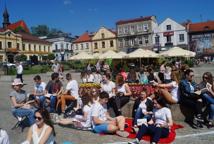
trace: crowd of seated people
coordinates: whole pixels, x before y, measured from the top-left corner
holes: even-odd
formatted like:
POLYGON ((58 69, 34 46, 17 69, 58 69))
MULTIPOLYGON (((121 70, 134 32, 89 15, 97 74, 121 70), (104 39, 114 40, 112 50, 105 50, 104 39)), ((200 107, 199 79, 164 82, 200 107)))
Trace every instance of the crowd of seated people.
POLYGON ((201 128, 205 124, 209 127, 213 127, 214 115, 214 94, 213 77, 210 72, 203 73, 202 82, 198 84, 193 81, 194 74, 193 70, 186 68, 182 69, 169 64, 163 63, 160 68, 160 72, 154 72, 154 69, 150 66, 140 68, 140 72, 139 73, 132 69, 125 79, 121 73, 117 74, 115 82, 112 81, 111 74, 108 69, 103 72, 102 75, 98 72, 94 72, 81 73, 81 78, 83 83, 96 83, 100 84, 100 89, 95 88, 85 89, 80 94, 78 82, 74 79, 70 73, 66 74, 67 83, 64 89, 59 77, 59 73, 54 73, 51 75, 51 79, 47 84, 43 82, 40 76, 38 75, 33 78, 35 84, 33 92, 29 98, 33 101, 29 101, 26 92, 21 88, 25 85, 19 79, 15 79, 12 85, 13 91, 9 94, 12 105, 12 112, 14 116, 26 116, 30 125, 33 125, 36 121, 35 113, 36 109, 47 109, 49 113, 57 113, 62 116, 57 118, 55 122, 62 125, 73 125, 78 128, 87 129, 93 129, 94 132, 99 133, 115 133, 126 138, 129 134, 123 130, 125 130, 125 119, 122 111, 122 107, 129 103, 132 92, 129 85, 129 82, 139 83, 149 85, 156 90, 154 94, 148 93, 147 89, 142 89, 138 98, 135 99, 134 106, 132 111, 133 123, 132 125, 133 131, 137 133, 136 141, 129 143, 139 143, 142 136, 148 133, 152 133, 152 142, 157 143, 160 138, 168 136, 170 127, 172 124, 172 119, 171 112, 167 105, 178 104, 185 106, 194 110, 194 115, 191 120, 191 124, 196 128, 201 128), (108 111, 111 107, 113 109, 115 117, 111 117, 108 111), (70 116, 68 112, 74 112, 70 116))

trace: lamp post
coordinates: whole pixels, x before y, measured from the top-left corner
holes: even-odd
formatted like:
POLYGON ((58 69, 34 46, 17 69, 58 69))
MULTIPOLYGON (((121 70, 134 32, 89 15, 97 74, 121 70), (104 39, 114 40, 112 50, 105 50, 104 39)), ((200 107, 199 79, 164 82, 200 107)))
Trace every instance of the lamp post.
POLYGON ((158 50, 157 51, 158 54, 160 51, 160 37, 157 33, 155 37, 156 41, 155 39, 157 47, 158 50))

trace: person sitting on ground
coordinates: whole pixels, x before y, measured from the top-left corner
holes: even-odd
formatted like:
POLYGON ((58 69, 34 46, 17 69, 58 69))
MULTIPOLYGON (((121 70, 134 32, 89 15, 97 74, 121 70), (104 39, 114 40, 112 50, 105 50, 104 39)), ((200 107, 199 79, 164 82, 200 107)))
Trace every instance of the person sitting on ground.
POLYGON ((166 107, 166 103, 164 99, 162 97, 158 97, 154 99, 154 105, 155 109, 153 111, 153 118, 148 122, 143 123, 138 132, 136 136, 136 140, 132 142, 129 142, 129 144, 140 144, 140 141, 142 137, 148 134, 151 136, 151 143, 154 144, 158 143, 159 139, 162 138, 168 137, 170 131, 170 127, 174 124, 173 123, 172 117, 170 109, 166 107))
POLYGON ((108 101, 109 97, 108 93, 104 91, 100 93, 98 102, 95 102, 92 107, 91 112, 91 116, 93 128, 94 132, 99 133, 115 133, 123 137, 127 137, 129 133, 124 131, 125 125, 125 119, 123 116, 119 116, 114 118, 110 117, 109 113, 107 112, 106 105, 108 101))
POLYGON ((28 131, 26 141, 25 141, 21 144, 30 144, 32 140, 33 144, 54 144, 55 142, 55 132, 54 127, 51 121, 49 112, 45 109, 38 109, 35 113, 34 118, 35 116, 36 122, 36 123, 32 125, 28 131))
POLYGON ((175 72, 172 72, 171 75, 171 79, 172 81, 168 83, 164 84, 160 84, 154 81, 153 84, 153 85, 157 87, 159 95, 164 97, 164 98, 167 102, 167 103, 171 104, 175 104, 178 103, 179 99, 179 94, 178 87, 179 87, 178 85, 179 83, 175 72))
POLYGON ((76 80, 72 79, 72 77, 70 73, 67 73, 66 75, 66 79, 68 82, 66 86, 66 90, 61 94, 63 95, 60 95, 61 105, 61 109, 62 113, 65 113, 66 103, 68 100, 70 103, 70 105, 71 109, 72 109, 78 105, 79 105, 79 98, 80 100, 79 93, 79 88, 78 84, 76 80), (72 108, 71 106, 72 104, 72 108))
POLYGON ((118 74, 116 77, 116 84, 115 93, 115 97, 113 97, 114 99, 112 101, 112 107, 114 111, 116 116, 122 115, 121 109, 124 105, 128 103, 130 99, 130 97, 132 94, 132 93, 128 84, 126 83, 125 82, 122 76, 123 75, 118 74))
POLYGON ((94 102, 96 102, 97 98, 96 96, 92 96, 88 93, 82 96, 83 107, 82 110, 83 111, 83 115, 76 115, 72 118, 66 118, 57 120, 56 123, 63 125, 66 125, 73 124, 75 128, 86 129, 91 129, 91 109, 94 102))
POLYGON ((148 75, 147 69, 148 68, 144 67, 140 70, 139 77, 139 82, 142 84, 148 84, 148 79, 147 75, 148 75))
POLYGON ((30 104, 32 101, 28 101, 28 99, 26 91, 21 88, 25 85, 20 81, 22 80, 15 78, 12 84, 13 91, 9 94, 12 106, 12 114, 16 117, 24 117, 26 116, 28 121, 27 122, 29 126, 31 125, 35 122, 34 115, 34 111, 36 110, 32 108, 30 104))
POLYGON ((57 98, 62 92, 63 90, 63 85, 59 79, 59 74, 57 73, 53 73, 52 72, 51 79, 46 86, 46 93, 47 93, 46 95, 47 99, 50 99, 50 111, 48 112, 52 113, 56 111, 55 110, 57 98))
POLYGON ((202 122, 204 121, 202 117, 202 113, 203 103, 202 98, 197 94, 194 92, 198 89, 196 89, 196 84, 193 80, 194 74, 193 70, 189 69, 187 69, 184 74, 185 74, 185 79, 181 80, 180 85, 179 83, 180 99, 180 104, 181 104, 188 107, 188 108, 192 108, 194 111, 194 118, 189 122, 195 127, 196 125, 196 129, 198 127, 202 127, 202 122))
POLYGON ((45 102, 46 96, 45 98, 46 90, 45 92, 46 83, 44 82, 42 82, 41 77, 38 75, 37 74, 34 78, 34 82, 35 82, 33 94, 34 97, 39 104, 40 109, 41 108, 44 108, 45 104, 45 102))
POLYGON ((204 100, 205 101, 207 110, 209 117, 207 118, 206 114, 204 118, 206 125, 207 123, 208 128, 213 127, 214 125, 214 85, 212 73, 208 72, 205 72, 202 77, 203 78, 202 82, 200 82, 197 86, 198 89, 200 89, 201 95, 201 96, 204 100))
POLYGON ((135 102, 133 108, 132 114, 133 120, 133 130, 136 132, 138 128, 138 126, 140 126, 138 122, 138 121, 142 119, 146 119, 148 122, 152 118, 153 102, 152 98, 150 97, 148 97, 147 93, 147 89, 144 88, 141 93, 139 98, 135 100, 135 102))

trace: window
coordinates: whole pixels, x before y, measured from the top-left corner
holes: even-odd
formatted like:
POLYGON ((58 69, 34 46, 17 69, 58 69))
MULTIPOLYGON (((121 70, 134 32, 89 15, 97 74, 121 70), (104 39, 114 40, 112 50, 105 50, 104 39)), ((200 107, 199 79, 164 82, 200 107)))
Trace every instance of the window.
POLYGON ((171 25, 166 25, 166 30, 171 30, 171 25))
POLYGON ((67 50, 69 46, 69 45, 67 42, 66 47, 67 50))
POLYGON ((104 33, 101 34, 102 39, 106 38, 105 37, 104 33))
POLYGON ((128 32, 128 26, 124 27, 124 34, 127 34, 128 32))
POLYGON ((119 41, 119 47, 123 47, 123 40, 121 38, 119 41))
POLYGON ((89 45, 90 44, 86 43, 86 49, 89 49, 89 45))
POLYGON ((80 49, 78 48, 78 44, 76 44, 76 50, 80 49))
POLYGON ((143 29, 144 31, 148 31, 149 29, 148 24, 143 24, 143 29))
POLYGON ((140 32, 141 32, 143 28, 141 24, 138 24, 137 27, 137 31, 140 32))
POLYGON ((105 42, 102 42, 102 48, 105 48, 105 42))
POLYGON ((55 43, 55 49, 57 52, 58 47, 57 43, 56 45, 55 43))
POLYGON ((130 45, 133 46, 134 46, 134 39, 130 39, 130 45))
POLYGON ((112 39, 110 42, 110 47, 114 47, 114 43, 112 39))
POLYGON ((2 42, 0 40, 0 50, 2 50, 2 42))
POLYGON ((125 40, 125 46, 128 46, 129 41, 126 39, 125 40))
POLYGON ((135 30, 135 26, 133 25, 131 25, 130 30, 131 34, 134 34, 135 30))
POLYGON ((96 43, 94 43, 94 48, 97 49, 98 49, 98 44, 96 43))
POLYGON ((39 45, 39 51, 41 51, 41 45, 39 45))
POLYGON ((22 45, 23 51, 25 51, 25 44, 22 45))
POLYGON ((179 40, 180 42, 184 42, 184 34, 179 34, 179 40))
POLYGON ((81 44, 81 50, 85 49, 84 48, 83 44, 81 44))
POLYGON ((158 44, 159 44, 160 40, 159 42, 160 36, 156 35, 158 36, 155 36, 155 43, 158 44))
POLYGON ((118 34, 123 34, 123 30, 120 26, 118 29, 118 34))
POLYGON ((31 44, 29 44, 29 51, 31 51, 31 44))
POLYGON ((12 42, 8 42, 8 48, 12 48, 12 42))
POLYGON ((59 44, 62 46, 60 46, 62 50, 63 48, 63 43, 59 44))
POLYGON ((171 43, 171 36, 167 36, 166 39, 167 37, 167 43, 171 43))
POLYGON ((34 45, 34 51, 36 51, 36 45, 34 45))
POLYGON ((17 50, 20 50, 20 46, 18 42, 17 45, 17 50))
POLYGON ((138 44, 141 45, 143 44, 142 37, 139 37, 138 40, 138 44))
POLYGON ((148 37, 148 36, 144 36, 146 46, 149 42, 148 37))

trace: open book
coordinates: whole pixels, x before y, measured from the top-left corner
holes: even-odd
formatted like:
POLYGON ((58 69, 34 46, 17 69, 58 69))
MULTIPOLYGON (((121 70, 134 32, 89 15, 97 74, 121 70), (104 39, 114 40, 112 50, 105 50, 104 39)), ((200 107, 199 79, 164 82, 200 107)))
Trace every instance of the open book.
POLYGON ((207 88, 203 88, 203 89, 195 91, 194 93, 198 95, 201 95, 202 92, 207 91, 207 88))

